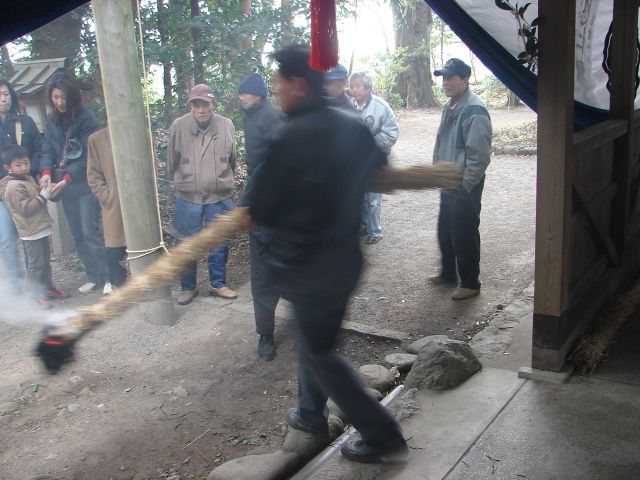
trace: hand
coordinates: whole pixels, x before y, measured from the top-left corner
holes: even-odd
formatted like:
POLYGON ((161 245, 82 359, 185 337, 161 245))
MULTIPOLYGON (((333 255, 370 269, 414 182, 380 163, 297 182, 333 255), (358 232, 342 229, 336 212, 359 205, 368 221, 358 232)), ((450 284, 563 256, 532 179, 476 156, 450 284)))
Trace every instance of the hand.
POLYGON ((49 175, 44 175, 40 177, 39 182, 40 186, 42 189, 46 189, 51 183, 51 176, 49 175))
POLYGON ((47 200, 49 200, 52 196, 52 187, 50 183, 47 187, 42 189, 40 193, 41 196, 47 200))
POLYGON ((242 209, 242 214, 240 218, 239 219, 239 223, 241 227, 245 230, 250 230, 256 227, 257 226, 253 221, 250 215, 247 207, 237 207, 242 209))
POLYGON ((67 184, 66 180, 62 180, 62 181, 58 183, 51 186, 51 196, 58 196, 66 186, 67 184))

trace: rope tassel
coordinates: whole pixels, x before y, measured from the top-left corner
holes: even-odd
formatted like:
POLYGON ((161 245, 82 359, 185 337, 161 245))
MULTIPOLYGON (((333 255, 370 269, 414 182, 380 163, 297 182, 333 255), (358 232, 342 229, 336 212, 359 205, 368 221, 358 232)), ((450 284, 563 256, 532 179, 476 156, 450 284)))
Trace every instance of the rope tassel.
POLYGON ((314 69, 325 71, 330 69, 338 64, 338 42, 335 0, 311 0, 310 6, 311 16, 311 49, 309 61, 309 66, 314 69))

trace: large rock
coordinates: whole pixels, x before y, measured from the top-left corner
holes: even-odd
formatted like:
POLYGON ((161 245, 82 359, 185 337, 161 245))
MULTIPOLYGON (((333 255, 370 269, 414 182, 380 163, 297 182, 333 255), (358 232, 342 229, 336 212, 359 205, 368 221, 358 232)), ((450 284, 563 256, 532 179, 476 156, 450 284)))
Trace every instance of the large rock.
POLYGON ((393 353, 385 356, 384 360, 387 365, 391 367, 397 367, 400 372, 404 372, 410 370, 416 359, 417 355, 413 354, 401 353, 393 353))
POLYGON ((280 450, 274 452, 260 455, 251 455, 237 458, 227 462, 214 469, 207 478, 207 480, 283 480, 289 478, 293 472, 297 470, 303 461, 302 457, 296 453, 280 450))
POLYGON ((395 377, 386 367, 379 365, 364 365, 359 368, 359 373, 369 387, 383 392, 392 388, 395 383, 395 377))
POLYGON ((427 336, 420 339, 414 342, 407 346, 406 351, 409 353, 417 355, 423 347, 433 341, 447 340, 449 338, 445 335, 430 335, 432 336, 427 336))
POLYGON ((420 351, 417 359, 406 378, 405 383, 405 388, 430 389, 441 390, 451 388, 458 385, 482 368, 481 364, 474 354, 470 346, 465 342, 448 339, 428 342, 420 351))

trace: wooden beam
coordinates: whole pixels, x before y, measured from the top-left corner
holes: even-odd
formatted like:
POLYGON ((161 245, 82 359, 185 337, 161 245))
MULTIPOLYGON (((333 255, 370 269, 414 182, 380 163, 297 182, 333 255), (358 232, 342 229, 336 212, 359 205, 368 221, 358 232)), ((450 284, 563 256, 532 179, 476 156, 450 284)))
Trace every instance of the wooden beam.
MULTIPOLYGON (((162 240, 158 212, 153 159, 150 138, 143 100, 140 64, 138 59, 131 0, 94 0, 93 5, 98 49, 110 135, 127 244, 129 251, 151 251, 146 255, 138 257, 130 262, 133 276, 138 274, 157 259, 163 252, 156 249, 162 240)), ((154 296, 155 300, 140 305, 138 315, 147 321, 158 324, 173 324, 176 318, 169 287, 157 290, 154 296)))
POLYGON ((573 176, 573 114, 576 4, 572 1, 540 0, 539 5, 540 29, 540 49, 538 63, 538 167, 537 173, 535 286, 534 313, 546 317, 559 317, 567 310, 570 269, 569 253, 571 204, 573 176))
POLYGON ((579 163, 581 157, 601 147, 610 143, 628 133, 629 129, 629 123, 622 120, 608 120, 584 129, 574 134, 574 160, 579 163))
POLYGON ((623 120, 629 124, 628 134, 615 141, 614 154, 614 164, 613 177, 620 187, 617 195, 612 204, 612 219, 611 226, 613 238, 620 252, 626 250, 630 233, 630 214, 632 210, 631 199, 633 158, 636 130, 630 127, 634 116, 634 111, 636 71, 636 51, 638 40, 638 7, 637 2, 628 0, 614 0, 611 46, 611 66, 610 119, 615 120, 623 120))

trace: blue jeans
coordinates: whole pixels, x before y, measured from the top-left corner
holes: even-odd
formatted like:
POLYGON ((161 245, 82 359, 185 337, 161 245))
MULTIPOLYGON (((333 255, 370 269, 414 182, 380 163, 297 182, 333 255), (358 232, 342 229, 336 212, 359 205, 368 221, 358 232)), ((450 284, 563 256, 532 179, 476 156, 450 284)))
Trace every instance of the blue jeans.
POLYGON ((16 228, 10 213, 4 203, 0 202, 0 257, 3 261, 5 278, 9 284, 18 290, 20 289, 20 268, 17 249, 18 236, 16 228))
POLYGON ((77 254, 85 270, 87 281, 98 285, 110 280, 105 249, 98 235, 98 215, 99 203, 95 196, 90 193, 76 197, 63 196, 62 202, 74 242, 77 254))
POLYGON ((368 235, 374 237, 382 237, 381 220, 381 213, 382 193, 368 192, 365 193, 361 216, 362 225, 366 230, 368 235))
MULTIPOLYGON (((175 230, 184 237, 195 235, 203 229, 203 222, 209 224, 219 215, 233 208, 233 200, 227 199, 216 203, 204 205, 196 204, 180 199, 176 199, 175 207, 174 226, 175 230)), ((229 251, 228 246, 220 246, 212 249, 208 258, 209 279, 213 288, 220 288, 226 285, 226 274, 225 269, 229 251)), ((193 262, 192 267, 181 276, 181 291, 194 291, 197 285, 197 262, 193 262)))

